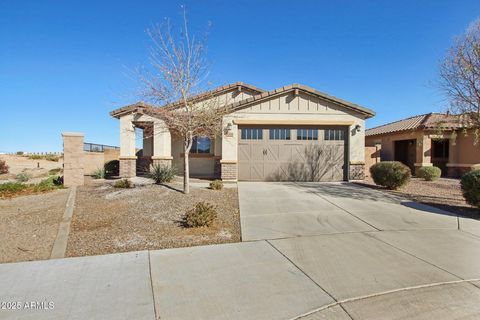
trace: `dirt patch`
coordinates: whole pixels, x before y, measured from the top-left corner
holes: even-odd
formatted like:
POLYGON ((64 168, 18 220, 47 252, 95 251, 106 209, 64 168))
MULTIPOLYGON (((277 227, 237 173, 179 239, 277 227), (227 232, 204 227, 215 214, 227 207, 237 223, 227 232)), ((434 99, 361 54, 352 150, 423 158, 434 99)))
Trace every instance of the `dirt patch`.
POLYGON ((408 185, 399 190, 394 191, 386 190, 380 187, 376 186, 371 178, 369 176, 360 184, 394 194, 404 196, 414 201, 437 207, 441 209, 449 211, 459 215, 480 220, 480 213, 478 209, 467 204, 462 194, 460 184, 460 180, 456 179, 451 179, 441 178, 435 181, 427 181, 417 178, 412 178, 408 185))
POLYGON ((130 189, 116 189, 107 184, 97 184, 82 187, 78 189, 74 213, 66 256, 75 256, 92 255, 139 250, 147 250, 190 246, 240 241, 240 227, 237 188, 232 188, 216 191, 205 188, 192 188, 190 194, 186 195, 175 190, 179 185, 164 186, 154 185, 145 185, 130 189), (183 226, 183 214, 198 201, 206 201, 217 205, 218 221, 211 227, 190 229, 183 226))
POLYGON ((47 194, 43 194, 24 196, 8 200, 0 200, 0 263, 48 259, 50 255, 57 232, 59 223, 62 219, 69 191, 67 190, 57 190, 47 194))
POLYGON ((14 181, 17 174, 22 173, 26 173, 30 177, 29 182, 34 183, 39 182, 43 178, 49 176, 49 171, 57 169, 56 175, 62 175, 57 170, 62 169, 63 163, 62 157, 58 162, 45 160, 46 159, 32 160, 25 156, 9 155, 0 155, 0 160, 5 160, 9 168, 9 174, 0 174, 0 181, 3 180, 14 181))

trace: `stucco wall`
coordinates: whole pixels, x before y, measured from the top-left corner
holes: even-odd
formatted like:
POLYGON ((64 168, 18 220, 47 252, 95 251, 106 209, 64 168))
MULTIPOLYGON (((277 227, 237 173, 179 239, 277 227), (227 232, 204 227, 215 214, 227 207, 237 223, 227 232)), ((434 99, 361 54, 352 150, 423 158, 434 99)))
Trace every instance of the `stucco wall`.
POLYGON ((84 164, 84 171, 85 175, 92 175, 95 170, 103 168, 105 163, 112 160, 118 160, 120 151, 117 149, 107 149, 103 152, 84 152, 84 158, 83 156, 84 164))
POLYGON ((234 121, 239 120, 280 121, 278 122, 288 121, 292 123, 303 121, 322 121, 332 124, 343 122, 347 122, 351 123, 350 127, 349 144, 349 158, 351 162, 364 162, 364 149, 365 143, 364 134, 365 124, 364 117, 360 114, 345 108, 301 92, 297 97, 291 93, 287 93, 263 102, 257 103, 247 108, 225 116, 223 123, 224 127, 229 123, 233 124, 232 131, 227 135, 223 134, 222 149, 222 161, 237 161, 238 126, 234 121), (357 124, 360 126, 360 133, 353 130, 357 124))
POLYGON ((455 163, 466 164, 476 164, 480 163, 480 140, 475 145, 475 139, 473 130, 468 130, 466 134, 462 131, 458 132, 454 143, 456 144, 454 148, 449 148, 456 151, 456 156, 454 159, 455 163))
POLYGON ((376 136, 367 136, 365 139, 365 146, 373 146, 377 143, 381 144, 381 149, 380 156, 383 161, 393 161, 394 157, 395 141, 406 140, 416 140, 416 158, 415 163, 422 163, 423 161, 424 151, 430 152, 430 149, 424 150, 422 145, 423 131, 410 131, 406 132, 400 132, 382 135, 376 136))
MULTIPOLYGON (((190 154, 189 160, 190 168, 190 176, 207 177, 214 177, 214 170, 215 160, 213 155, 206 155, 202 154, 198 155, 194 154, 190 154)), ((178 172, 182 174, 184 166, 183 164, 184 160, 183 153, 184 155, 183 145, 183 141, 176 137, 173 137, 172 142, 172 158, 173 156, 172 164, 177 168, 178 172)), ((216 143, 213 143, 211 148, 215 148, 212 146, 216 143)))

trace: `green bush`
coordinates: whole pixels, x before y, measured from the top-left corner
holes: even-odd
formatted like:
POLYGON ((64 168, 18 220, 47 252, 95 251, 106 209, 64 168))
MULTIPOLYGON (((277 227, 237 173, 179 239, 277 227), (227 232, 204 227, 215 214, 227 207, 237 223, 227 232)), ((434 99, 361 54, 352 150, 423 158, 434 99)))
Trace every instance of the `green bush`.
POLYGON ((9 172, 9 167, 6 163, 6 161, 0 160, 0 174, 5 174, 9 172))
POLYGON ((195 207, 187 211, 185 217, 185 225, 188 227, 198 227, 211 226, 217 217, 217 212, 215 206, 209 203, 205 202, 198 202, 195 207))
POLYGON ((106 162, 104 165, 105 177, 110 178, 108 177, 119 176, 119 160, 113 160, 106 162))
POLYGON ((461 181, 461 187, 463 195, 466 201, 470 204, 479 208, 480 208, 480 170, 474 170, 462 176, 461 181))
POLYGON ((25 184, 18 182, 8 182, 6 183, 1 183, 0 186, 0 194, 5 193, 14 193, 22 191, 28 188, 29 186, 25 184))
POLYGON ((17 151, 16 154, 17 155, 21 156, 25 154, 24 153, 23 151, 17 151))
POLYGON ((60 158, 59 156, 52 154, 49 154, 45 155, 45 160, 49 161, 58 162, 60 158))
POLYGON ((33 155, 28 155, 28 159, 35 160, 39 160, 44 158, 44 156, 35 154, 31 154, 33 155))
POLYGON ((56 176, 52 176, 43 180, 37 184, 33 186, 33 190, 36 192, 42 192, 60 188, 61 187, 62 187, 63 182, 61 177, 56 176))
POLYGON ((114 187, 117 188, 133 188, 133 185, 130 180, 126 179, 122 179, 115 182, 114 187))
POLYGON ((176 168, 172 166, 160 165, 157 164, 152 166, 149 173, 149 177, 155 181, 155 183, 159 184, 169 182, 174 178, 177 172, 176 168))
POLYGON ((433 166, 424 166, 419 168, 417 173, 417 177, 425 179, 427 181, 433 181, 438 179, 441 175, 441 169, 437 167, 433 166))
POLYGON ((394 190, 399 188, 403 186, 408 183, 411 177, 411 173, 410 168, 400 162, 394 161, 386 161, 377 163, 370 167, 370 172, 375 184, 394 190))
POLYGON ((224 185, 222 184, 224 183, 220 180, 215 180, 211 182, 210 183, 210 188, 214 190, 222 190, 224 185))
POLYGON ((16 175, 16 180, 19 182, 27 182, 30 178, 30 176, 26 173, 23 172, 16 175))
POLYGON ((91 176, 92 176, 93 179, 104 179, 105 177, 105 170, 103 168, 99 168, 95 170, 94 170, 91 176))

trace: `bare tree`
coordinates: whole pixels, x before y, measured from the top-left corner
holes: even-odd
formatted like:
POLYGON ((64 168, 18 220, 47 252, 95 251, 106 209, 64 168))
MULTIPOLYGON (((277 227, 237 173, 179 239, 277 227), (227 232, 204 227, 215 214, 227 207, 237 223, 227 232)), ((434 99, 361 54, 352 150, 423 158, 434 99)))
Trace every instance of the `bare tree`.
POLYGON ((188 24, 185 9, 183 9, 183 24, 178 35, 174 34, 169 19, 161 25, 157 25, 148 31, 152 44, 150 52, 150 70, 138 72, 139 77, 142 84, 142 96, 155 106, 144 111, 162 120, 168 128, 173 136, 177 137, 183 141, 184 161, 184 193, 189 193, 189 154, 194 138, 200 136, 214 137, 221 132, 222 117, 226 112, 226 108, 221 106, 218 99, 210 92, 205 90, 208 71, 206 60, 206 37, 199 39, 189 33, 188 24))
POLYGON ((476 19, 467 29, 464 35, 456 39, 454 44, 443 61, 440 66, 440 86, 442 90, 446 95, 450 103, 450 111, 455 114, 462 114, 461 119, 470 126, 479 127, 480 123, 480 19, 476 19))

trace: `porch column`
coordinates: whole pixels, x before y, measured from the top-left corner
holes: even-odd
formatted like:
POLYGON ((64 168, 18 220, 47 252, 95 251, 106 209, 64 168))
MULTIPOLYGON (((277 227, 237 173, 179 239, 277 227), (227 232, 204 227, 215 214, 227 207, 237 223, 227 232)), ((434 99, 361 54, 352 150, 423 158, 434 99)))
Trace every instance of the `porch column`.
POLYGON ((460 170, 461 169, 457 166, 458 162, 458 154, 460 151, 457 145, 458 136, 452 135, 451 136, 449 140, 449 157, 447 165, 447 176, 452 178, 456 178, 460 176, 461 175, 460 170))
POLYGON ((419 167, 426 166, 432 166, 431 159, 431 138, 428 134, 422 133, 417 139, 416 156, 415 171, 417 171, 419 167))
POLYGON ((237 181, 238 177, 238 157, 237 153, 238 143, 238 125, 234 123, 234 118, 231 116, 224 116, 222 123, 222 145, 221 147, 222 157, 220 161, 220 171, 221 179, 225 181, 237 181))
POLYGON ((169 130, 166 126, 163 121, 158 120, 153 123, 153 152, 152 161, 153 165, 162 165, 171 166, 173 158, 171 152, 171 135, 169 130))
POLYGON ((136 176, 136 162, 135 133, 135 128, 132 122, 133 120, 133 114, 128 114, 121 117, 120 120, 120 154, 119 158, 120 166, 120 176, 125 178, 132 177, 136 176))

